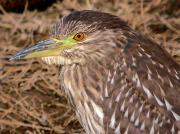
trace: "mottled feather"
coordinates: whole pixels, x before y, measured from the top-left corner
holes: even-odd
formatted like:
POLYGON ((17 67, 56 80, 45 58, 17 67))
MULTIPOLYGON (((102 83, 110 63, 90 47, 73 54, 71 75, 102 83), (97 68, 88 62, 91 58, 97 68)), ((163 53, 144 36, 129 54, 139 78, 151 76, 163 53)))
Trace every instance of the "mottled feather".
POLYGON ((135 134, 153 134, 157 133, 164 134, 178 133, 180 129, 180 67, 165 50, 152 40, 133 30, 122 20, 118 17, 106 13, 84 10, 86 11, 78 11, 64 17, 54 25, 52 32, 54 38, 63 38, 72 33, 83 32, 87 34, 87 39, 73 48, 66 50, 59 56, 66 60, 62 63, 59 61, 56 62, 64 66, 60 70, 61 74, 60 77, 62 85, 70 102, 73 106, 79 120, 87 134, 135 134))

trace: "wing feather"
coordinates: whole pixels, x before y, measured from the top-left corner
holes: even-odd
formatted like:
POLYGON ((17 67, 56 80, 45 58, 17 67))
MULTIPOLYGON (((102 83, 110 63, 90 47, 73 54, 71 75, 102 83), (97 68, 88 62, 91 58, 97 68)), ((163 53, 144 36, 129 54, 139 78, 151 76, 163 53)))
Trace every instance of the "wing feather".
POLYGON ((155 106, 158 111, 168 119, 166 120, 170 119, 172 124, 177 123, 175 122, 180 122, 180 71, 180 67, 166 51, 160 46, 155 43, 149 39, 147 39, 143 36, 139 35, 138 37, 139 41, 133 41, 135 42, 130 41, 130 46, 132 47, 125 48, 126 50, 124 52, 123 56, 125 60, 127 66, 124 68, 127 75, 127 79, 132 82, 138 92, 139 90, 143 95, 143 96, 150 105, 155 106))

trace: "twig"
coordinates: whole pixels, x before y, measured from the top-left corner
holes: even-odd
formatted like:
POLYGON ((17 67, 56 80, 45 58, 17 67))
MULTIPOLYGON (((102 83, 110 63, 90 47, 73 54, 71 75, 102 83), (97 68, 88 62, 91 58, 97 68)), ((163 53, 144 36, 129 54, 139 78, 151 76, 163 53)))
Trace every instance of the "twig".
POLYGON ((1 126, 2 124, 5 125, 10 126, 14 128, 16 125, 16 127, 20 127, 21 126, 30 128, 34 129, 38 129, 52 131, 52 128, 39 126, 35 124, 30 124, 24 123, 17 121, 13 121, 1 119, 0 122, 1 126))
POLYGON ((176 33, 180 35, 180 31, 179 31, 174 27, 167 21, 163 18, 158 15, 157 15, 160 21, 164 24, 170 29, 176 33))

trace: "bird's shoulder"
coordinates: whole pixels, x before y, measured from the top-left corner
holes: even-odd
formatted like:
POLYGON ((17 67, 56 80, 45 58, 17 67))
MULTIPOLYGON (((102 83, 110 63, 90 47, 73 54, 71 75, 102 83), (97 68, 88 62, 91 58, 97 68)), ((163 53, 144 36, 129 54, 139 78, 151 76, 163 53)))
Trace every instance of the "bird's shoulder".
POLYGON ((105 99, 104 104, 107 108, 107 106, 112 108, 104 111, 106 116, 105 121, 109 123, 108 127, 109 131, 117 132, 121 131, 125 132, 127 131, 136 133, 147 132, 158 132, 162 133, 171 132, 176 132, 180 129, 178 124, 175 129, 173 125, 180 121, 180 67, 167 52, 163 48, 153 41, 142 35, 131 32, 128 31, 126 34, 119 36, 116 43, 119 48, 119 56, 117 53, 116 63, 113 63, 108 76, 110 85, 108 89, 109 93, 111 90, 110 97, 105 99))
POLYGON ((137 34, 133 36, 128 36, 131 38, 127 38, 127 43, 122 54, 122 59, 124 66, 125 71, 127 75, 127 79, 131 81, 134 85, 137 90, 141 91, 148 101, 156 106, 161 108, 168 112, 174 119, 180 121, 180 67, 173 59, 167 51, 159 45, 152 40, 140 34, 137 34))

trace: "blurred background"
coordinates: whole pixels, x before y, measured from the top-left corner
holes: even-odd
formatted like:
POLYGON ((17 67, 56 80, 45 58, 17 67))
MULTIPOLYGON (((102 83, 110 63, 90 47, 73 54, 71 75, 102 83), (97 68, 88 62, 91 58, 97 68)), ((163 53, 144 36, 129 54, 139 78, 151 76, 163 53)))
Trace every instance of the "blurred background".
POLYGON ((0 0, 0 134, 70 134, 85 133, 76 119, 75 115, 71 108, 68 104, 63 91, 60 87, 57 77, 57 67, 48 65, 39 60, 17 61, 19 62, 12 61, 8 61, 8 58, 19 50, 45 38, 49 35, 49 29, 53 23, 61 17, 70 13, 73 11, 86 9, 97 10, 111 13, 120 17, 126 21, 133 29, 145 34, 163 46, 174 58, 180 64, 180 0, 0 0))

